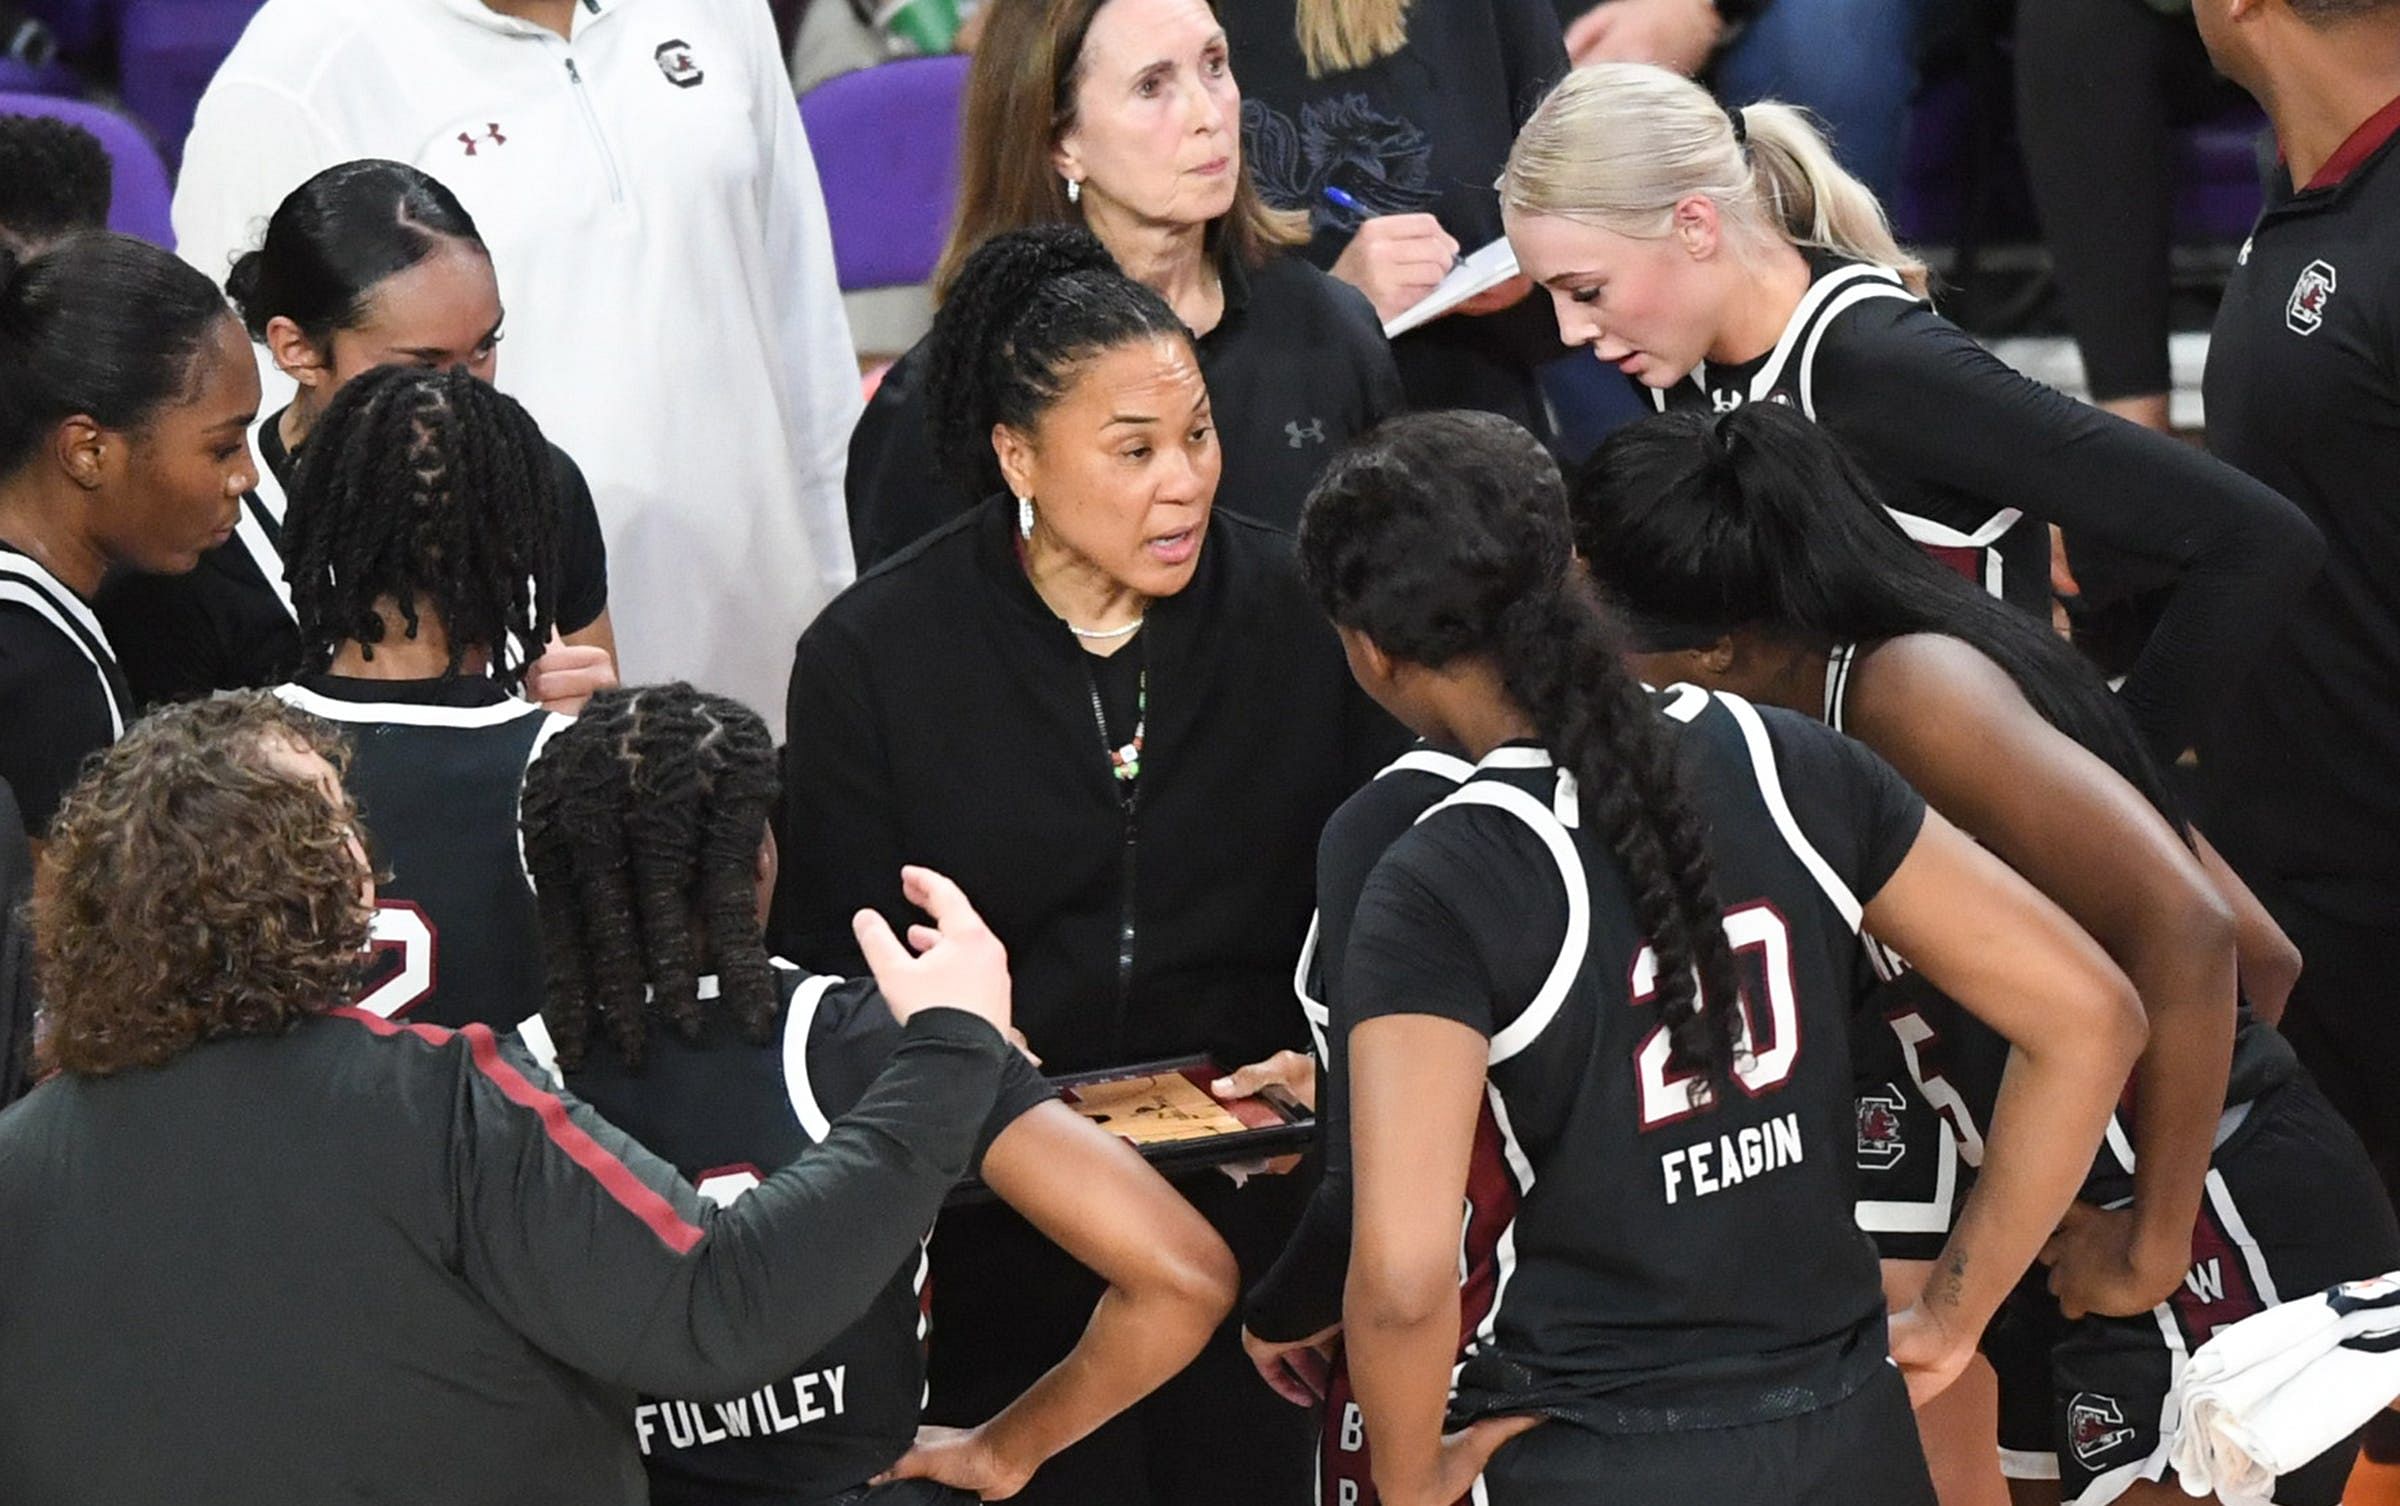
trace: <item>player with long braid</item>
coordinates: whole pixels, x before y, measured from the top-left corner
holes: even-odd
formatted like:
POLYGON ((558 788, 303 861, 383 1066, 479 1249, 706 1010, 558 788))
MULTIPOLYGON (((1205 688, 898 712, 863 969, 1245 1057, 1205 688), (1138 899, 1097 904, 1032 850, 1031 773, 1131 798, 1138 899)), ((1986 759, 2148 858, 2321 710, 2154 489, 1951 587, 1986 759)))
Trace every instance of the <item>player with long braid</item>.
POLYGON ((349 781, 390 879, 381 887, 374 939, 382 958, 358 1004, 374 1013, 453 1026, 476 1022, 512 1028, 539 994, 541 976, 533 898, 517 851, 517 807, 526 765, 567 718, 519 697, 528 667, 552 636, 559 529, 555 472, 539 428, 519 404, 464 371, 389 366, 357 375, 333 400, 304 451, 283 539, 304 652, 303 673, 277 693, 350 731, 356 750, 349 781))
MULTIPOLYGON (((900 1034, 873 981, 814 976, 768 954, 760 930, 777 865, 770 820, 779 787, 776 753, 764 722, 740 704, 678 684, 607 691, 549 745, 527 776, 523 821, 526 855, 537 882, 550 969, 542 1016, 522 1030, 535 1055, 553 1060, 568 1086, 723 1202, 819 1140, 879 1072, 900 1034)), ((1183 1369, 1230 1307, 1235 1276, 1231 1255, 1202 1218, 1128 1147, 1070 1110, 1025 1060, 1013 1062, 977 1148, 981 1175, 992 1190, 1111 1285, 1074 1351, 999 1414, 971 1430, 917 1428, 924 1383, 924 1258, 898 1268, 868 1314, 789 1378, 737 1402, 644 1397, 633 1418, 658 1503, 706 1506, 756 1500, 964 1503, 1014 1495, 1041 1463, 1183 1369)), ((913 870, 903 883, 913 901, 925 897, 913 870)))
POLYGON ((2064 915, 1948 825, 1871 754, 1803 719, 1688 687, 1653 697, 1621 667, 1619 637, 1573 563, 1559 472, 1531 436, 1487 415, 1429 414, 1393 421, 1364 439, 1320 480, 1302 525, 1301 560, 1365 690, 1432 743, 1476 760, 1475 770, 1383 854, 1357 898, 1329 1035, 1351 1115, 1327 1176, 1355 1188, 1341 1338, 1384 1506, 1446 1506, 1470 1494, 1495 1506, 1589 1500, 1601 1486, 1628 1499, 1876 1503, 1932 1500, 1907 1398, 1945 1385, 2074 1192, 2074 1162, 2093 1148, 2143 1032, 2130 985, 2064 915), (1849 1160, 1856 1130, 1846 1043, 1862 919, 1901 929, 2021 1054, 2002 1133, 2029 1159, 1976 1195, 1925 1298, 1890 1323, 1889 1352, 1874 1256, 1851 1221, 1849 1160))

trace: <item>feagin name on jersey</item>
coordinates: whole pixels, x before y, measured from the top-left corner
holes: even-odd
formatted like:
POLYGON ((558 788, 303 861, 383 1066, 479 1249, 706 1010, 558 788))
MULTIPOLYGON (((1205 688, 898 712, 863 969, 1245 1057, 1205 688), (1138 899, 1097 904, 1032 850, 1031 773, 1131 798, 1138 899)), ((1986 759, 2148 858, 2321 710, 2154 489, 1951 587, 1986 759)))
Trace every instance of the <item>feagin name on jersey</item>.
POLYGON ((1788 1113, 1766 1122, 1667 1152, 1660 1157, 1665 1200, 1670 1206, 1686 1196, 1707 1197, 1804 1160, 1803 1142, 1797 1113, 1788 1113))

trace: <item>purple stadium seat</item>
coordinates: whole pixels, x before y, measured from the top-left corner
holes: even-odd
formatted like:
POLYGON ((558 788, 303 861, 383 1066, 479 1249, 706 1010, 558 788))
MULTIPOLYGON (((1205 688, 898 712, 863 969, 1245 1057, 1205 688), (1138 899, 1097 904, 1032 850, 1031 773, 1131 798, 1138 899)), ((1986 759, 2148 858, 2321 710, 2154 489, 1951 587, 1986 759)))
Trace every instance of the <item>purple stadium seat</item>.
POLYGON ((799 102, 827 204, 841 288, 845 291, 917 285, 929 280, 944 243, 957 195, 959 116, 969 62, 963 55, 902 60, 832 78, 814 88, 799 102))
POLYGON ((179 162, 199 98, 264 0, 125 0, 119 18, 120 93, 127 107, 148 123, 172 165, 179 162))
POLYGON ((171 191, 168 175, 160 154, 136 122, 100 106, 75 99, 0 92, 0 114, 51 116, 83 127, 99 138, 112 160, 114 172, 109 228, 173 248, 170 218, 171 191))

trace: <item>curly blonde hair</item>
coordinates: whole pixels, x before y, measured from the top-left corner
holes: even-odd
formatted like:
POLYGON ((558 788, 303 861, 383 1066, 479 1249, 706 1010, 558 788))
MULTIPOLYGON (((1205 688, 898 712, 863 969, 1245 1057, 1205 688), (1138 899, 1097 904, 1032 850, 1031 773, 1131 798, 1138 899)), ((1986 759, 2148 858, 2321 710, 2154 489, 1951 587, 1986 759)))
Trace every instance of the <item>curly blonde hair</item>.
POLYGON ((276 739, 344 766, 347 752, 333 731, 262 692, 241 692, 162 710, 139 723, 91 763, 61 806, 39 864, 32 911, 37 973, 45 1013, 34 1056, 38 1070, 94 1076, 163 1065, 203 1040, 281 1032, 351 997, 357 986, 372 913, 361 901, 362 864, 348 810, 331 807, 323 790, 270 762, 276 739))

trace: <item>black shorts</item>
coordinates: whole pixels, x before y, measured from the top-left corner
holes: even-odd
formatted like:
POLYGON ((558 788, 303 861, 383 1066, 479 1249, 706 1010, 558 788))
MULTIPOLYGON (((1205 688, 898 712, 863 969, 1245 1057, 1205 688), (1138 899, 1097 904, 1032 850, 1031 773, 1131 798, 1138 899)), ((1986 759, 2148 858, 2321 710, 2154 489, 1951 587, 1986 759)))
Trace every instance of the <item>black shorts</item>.
MULTIPOLYGON (((2168 1470, 2160 1446, 2185 1361, 2218 1329, 2286 1300, 2400 1267, 2400 1229, 2361 1144, 2305 1075, 2253 1101, 2242 1123, 2213 1156, 2200 1220, 2194 1230, 2191 1271, 2167 1303, 2140 1317, 2065 1320, 2035 1271, 2005 1305, 1983 1341, 2000 1382, 1999 1436, 2004 1473, 2018 1479, 2058 1479, 2067 1506, 2106 1506, 2138 1479, 2162 1479, 2168 1470)), ((2280 1479, 2274 1499, 2281 1506, 2337 1506, 2356 1451, 2355 1439, 2280 1479)))
MULTIPOLYGON (((1581 1506, 1603 1497, 1653 1506, 1723 1506, 1934 1506, 1935 1498, 1903 1382, 1890 1365, 1876 1365, 1862 1388, 1824 1409, 1738 1427, 1608 1434, 1564 1422, 1547 1422, 1503 1446, 1462 1506, 1581 1506)), ((1324 1414, 1318 1506, 1375 1506, 1368 1449, 1345 1369, 1337 1363, 1324 1414)))

